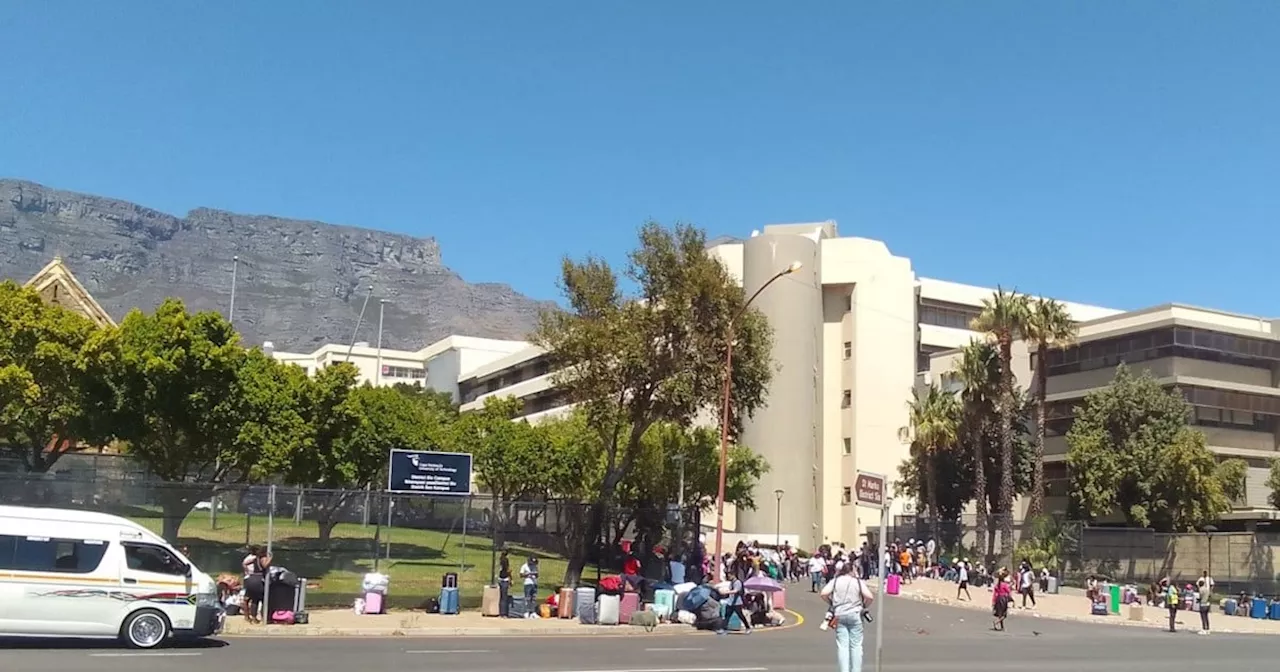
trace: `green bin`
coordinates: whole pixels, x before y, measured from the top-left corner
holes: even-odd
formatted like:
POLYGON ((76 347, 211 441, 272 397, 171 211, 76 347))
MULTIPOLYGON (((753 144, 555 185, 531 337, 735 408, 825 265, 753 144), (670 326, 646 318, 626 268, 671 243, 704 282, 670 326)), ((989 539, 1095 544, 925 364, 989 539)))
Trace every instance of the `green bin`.
POLYGON ((1121 586, 1117 584, 1111 584, 1108 586, 1109 590, 1109 611, 1113 614, 1120 614, 1121 586))

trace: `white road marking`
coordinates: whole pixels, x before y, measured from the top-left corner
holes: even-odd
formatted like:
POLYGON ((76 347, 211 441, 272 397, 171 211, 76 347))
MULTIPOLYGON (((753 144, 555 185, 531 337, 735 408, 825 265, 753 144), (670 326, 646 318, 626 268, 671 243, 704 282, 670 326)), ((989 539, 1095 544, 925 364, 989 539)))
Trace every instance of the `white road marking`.
POLYGON ((769 672, 769 668, 763 667, 710 667, 706 668, 648 668, 601 670, 564 670, 555 672, 769 672))
POLYGON ((646 648, 645 652, 695 652, 704 651, 707 649, 701 648, 688 648, 675 647, 671 648, 646 648))
POLYGON ((88 654, 92 657, 117 658, 140 657, 196 657, 204 655, 199 652, 137 652, 135 653, 98 653, 88 654))
POLYGON ((481 650, 477 649, 465 650, 434 649, 432 650, 408 650, 404 652, 407 654, 469 654, 492 653, 492 650, 481 650))

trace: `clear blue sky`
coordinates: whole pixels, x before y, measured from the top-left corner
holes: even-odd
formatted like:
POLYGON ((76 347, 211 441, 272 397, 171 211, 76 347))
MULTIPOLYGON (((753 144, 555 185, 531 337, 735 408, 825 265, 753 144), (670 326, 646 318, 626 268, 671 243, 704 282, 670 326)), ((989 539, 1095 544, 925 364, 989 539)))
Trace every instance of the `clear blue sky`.
POLYGON ((918 2, 540 2, 70 1, 0 0, 0 175, 122 198, 181 215, 195 206, 314 219, 437 237, 448 264, 472 281, 501 281, 536 297, 554 298, 558 257, 595 252, 620 262, 644 219, 693 222, 716 234, 745 235, 765 223, 836 219, 843 234, 883 239, 925 276, 1026 290, 1126 309, 1173 300, 1278 317, 1276 272, 1280 224, 1280 1, 918 2))

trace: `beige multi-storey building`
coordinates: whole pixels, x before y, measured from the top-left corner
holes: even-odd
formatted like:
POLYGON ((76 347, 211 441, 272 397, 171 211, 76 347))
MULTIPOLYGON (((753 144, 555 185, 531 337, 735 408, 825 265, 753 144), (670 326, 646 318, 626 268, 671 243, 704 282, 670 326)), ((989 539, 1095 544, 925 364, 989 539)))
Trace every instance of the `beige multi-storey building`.
MULTIPOLYGON (((1206 434, 1208 447, 1221 458, 1242 458, 1249 466, 1245 494, 1218 526, 1246 526, 1255 521, 1280 519, 1280 513, 1268 505, 1266 482, 1271 459, 1280 457, 1280 339, 1280 321, 1173 304, 1082 321, 1075 345, 1047 352, 1048 375, 1045 456, 1046 510, 1064 512, 1068 505, 1067 433, 1077 410, 1089 393, 1109 385, 1119 364, 1124 363, 1135 373, 1148 372, 1164 387, 1178 389, 1193 407, 1192 424, 1206 434)), ((929 374, 920 382, 934 381, 952 387, 959 352, 949 351, 932 356, 929 374)), ((1014 344, 1014 372, 1020 386, 1031 386, 1035 354, 1024 342, 1014 344)), ((1025 510, 1026 498, 1015 505, 1015 516, 1025 510)))
POLYGON ((1266 482, 1270 461, 1280 454, 1280 321, 1172 304, 1122 314, 1081 324, 1077 345, 1047 353, 1048 372, 1045 465, 1048 509, 1061 510, 1067 506, 1066 433, 1085 395, 1110 383, 1117 365, 1125 362, 1134 372, 1147 371, 1162 385, 1179 390, 1193 408, 1192 423, 1206 435, 1208 447, 1221 458, 1241 458, 1249 465, 1245 494, 1225 517, 1219 527, 1280 518, 1280 513, 1268 504, 1266 482))
MULTIPOLYGON (((708 248, 751 293, 779 271, 798 261, 802 269, 779 280, 761 294, 754 305, 768 318, 776 334, 773 353, 777 368, 765 406, 747 423, 743 442, 767 458, 771 468, 757 487, 765 504, 755 512, 739 511, 737 531, 769 536, 779 516, 781 532, 796 535, 806 547, 832 541, 856 544, 880 521, 879 511, 854 505, 853 488, 858 470, 886 475, 892 482, 908 450, 899 436, 908 422, 908 404, 919 373, 930 370, 932 355, 964 345, 978 335, 967 328, 992 290, 917 276, 909 258, 894 255, 882 241, 839 236, 835 222, 767 226, 744 240, 719 240, 708 248), (780 509, 772 508, 774 490, 784 491, 780 509)), ((1067 302, 1068 311, 1079 321, 1109 316, 1118 311, 1067 302)), ((912 504, 900 498, 894 500, 889 515, 901 513, 912 504)))

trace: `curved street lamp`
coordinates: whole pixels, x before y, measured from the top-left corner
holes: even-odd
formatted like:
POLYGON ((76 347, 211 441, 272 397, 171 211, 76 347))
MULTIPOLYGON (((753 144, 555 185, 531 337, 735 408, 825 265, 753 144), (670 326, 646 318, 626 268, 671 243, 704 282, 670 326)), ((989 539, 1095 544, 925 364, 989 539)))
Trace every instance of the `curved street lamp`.
POLYGON ((774 282, 801 269, 803 265, 800 261, 794 261, 785 269, 775 274, 751 295, 730 321, 728 326, 721 422, 721 433, 717 503, 717 515, 714 566, 714 577, 717 582, 723 580, 723 570, 722 551, 728 441, 732 380, 732 357, 736 323, 746 312, 757 297, 774 282))

